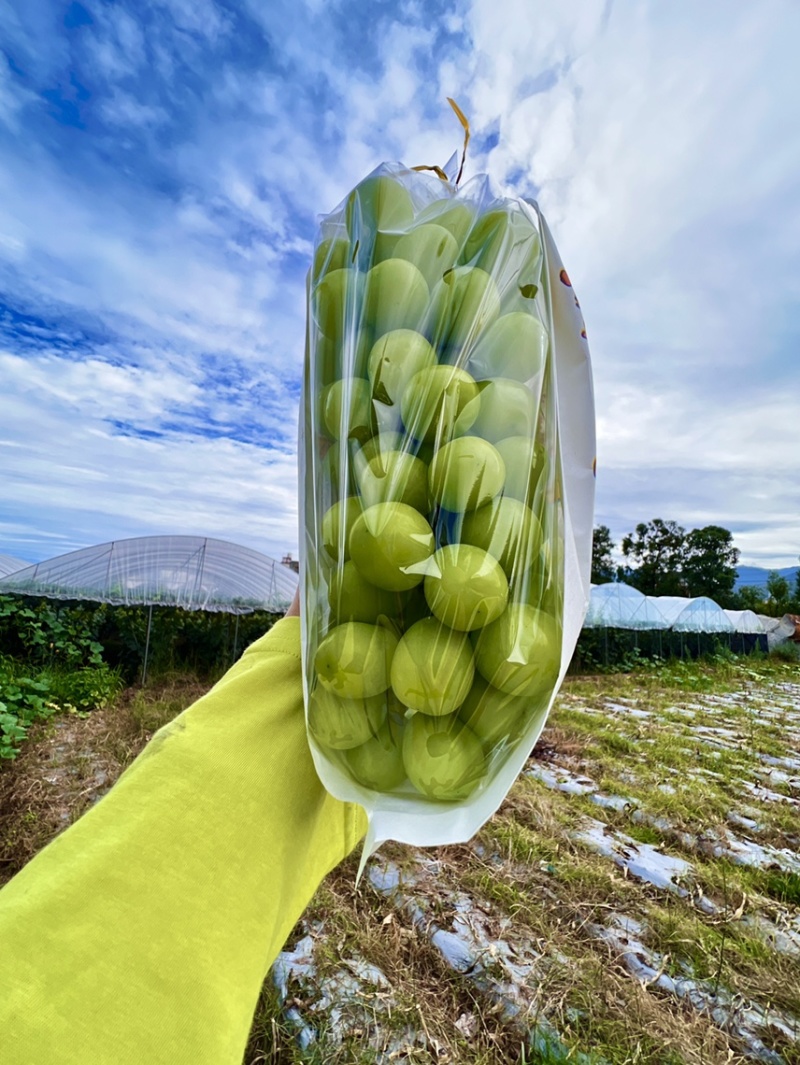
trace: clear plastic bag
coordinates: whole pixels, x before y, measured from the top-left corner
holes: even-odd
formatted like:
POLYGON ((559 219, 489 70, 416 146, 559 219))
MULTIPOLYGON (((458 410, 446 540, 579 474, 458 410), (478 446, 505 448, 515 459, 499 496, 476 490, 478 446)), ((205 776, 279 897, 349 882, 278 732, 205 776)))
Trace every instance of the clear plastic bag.
POLYGON ((594 487, 594 414, 588 349, 578 304, 536 203, 495 197, 485 176, 462 186, 398 165, 383 165, 357 186, 334 212, 321 220, 308 287, 307 350, 301 417, 301 582, 304 679, 309 740, 320 779, 335 797, 364 806, 370 823, 364 858, 388 838, 425 846, 467 840, 498 807, 534 745, 570 660, 588 602, 594 487))

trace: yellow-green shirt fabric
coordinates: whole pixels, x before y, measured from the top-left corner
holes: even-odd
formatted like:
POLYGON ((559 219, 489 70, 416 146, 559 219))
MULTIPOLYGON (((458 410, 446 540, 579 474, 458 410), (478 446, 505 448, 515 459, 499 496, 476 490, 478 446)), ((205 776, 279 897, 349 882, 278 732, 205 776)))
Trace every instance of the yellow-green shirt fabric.
POLYGON ((0 891, 0 1063, 8 1065, 240 1065, 262 983, 277 953, 324 876, 352 850, 367 827, 363 810, 331 799, 318 780, 306 741, 302 704, 299 618, 285 618, 255 644, 207 695, 157 732, 145 749, 102 800, 46 847, 0 891))

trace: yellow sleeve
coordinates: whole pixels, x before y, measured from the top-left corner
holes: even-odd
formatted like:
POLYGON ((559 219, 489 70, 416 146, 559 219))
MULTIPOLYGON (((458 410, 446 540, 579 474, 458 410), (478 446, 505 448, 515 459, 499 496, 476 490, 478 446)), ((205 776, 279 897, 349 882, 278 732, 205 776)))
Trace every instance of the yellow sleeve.
POLYGON ((160 730, 104 798, 41 852, 0 891, 0 1061, 5 1065, 184 1065, 240 1065, 260 989, 271 964, 323 877, 352 850, 367 827, 362 809, 333 800, 319 783, 307 745, 302 707, 299 618, 285 618, 255 644, 206 696, 160 730))

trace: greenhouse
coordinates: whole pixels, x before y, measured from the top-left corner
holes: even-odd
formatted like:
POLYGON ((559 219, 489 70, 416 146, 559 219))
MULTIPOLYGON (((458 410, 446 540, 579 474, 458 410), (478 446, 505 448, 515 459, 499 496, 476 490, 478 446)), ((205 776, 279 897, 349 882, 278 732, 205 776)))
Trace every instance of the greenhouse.
POLYGON ((0 578, 16 572, 21 569, 30 565, 25 561, 6 554, 0 554, 0 578))
POLYGON ((685 597, 657 597, 656 601, 666 623, 664 627, 672 629, 677 632, 722 633, 731 633, 735 631, 733 624, 719 605, 708 597, 689 598, 685 597))
POLYGON ((766 629, 753 611, 725 611, 709 597, 647 596, 621 581, 592 586, 580 649, 590 657, 601 657, 606 663, 630 655, 692 655, 712 652, 721 646, 737 652, 748 652, 757 648, 767 651, 766 629))
POLYGON ((591 628, 613 628, 643 630, 647 629, 658 630, 666 627, 663 616, 659 610, 655 599, 646 596, 634 588, 622 582, 593 586, 584 626, 591 628))
POLYGON ((72 600, 89 600, 117 605, 171 606, 185 609, 244 614, 257 610, 283 612, 289 606, 298 584, 298 577, 290 568, 257 551, 222 540, 189 536, 155 536, 120 540, 71 552, 40 563, 11 571, 0 580, 0 592, 72 600))
POLYGON ((752 610, 732 610, 726 609, 724 612, 732 623, 735 632, 742 634, 762 634, 767 631, 761 619, 752 610))

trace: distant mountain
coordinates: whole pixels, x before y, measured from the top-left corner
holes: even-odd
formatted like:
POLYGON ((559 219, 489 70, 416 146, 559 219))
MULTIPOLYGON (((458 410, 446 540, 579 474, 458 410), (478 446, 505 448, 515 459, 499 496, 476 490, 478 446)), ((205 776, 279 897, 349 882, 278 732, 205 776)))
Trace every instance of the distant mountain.
MULTIPOLYGON (((735 588, 739 588, 746 585, 761 588, 766 588, 768 577, 771 570, 766 568, 751 566, 740 566, 737 570, 737 578, 735 588)), ((799 566, 777 569, 778 574, 786 578, 789 582, 791 591, 793 592, 797 573, 799 566)))

